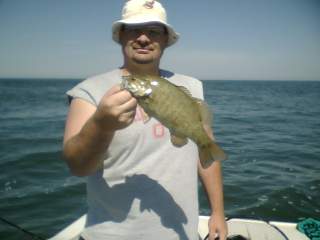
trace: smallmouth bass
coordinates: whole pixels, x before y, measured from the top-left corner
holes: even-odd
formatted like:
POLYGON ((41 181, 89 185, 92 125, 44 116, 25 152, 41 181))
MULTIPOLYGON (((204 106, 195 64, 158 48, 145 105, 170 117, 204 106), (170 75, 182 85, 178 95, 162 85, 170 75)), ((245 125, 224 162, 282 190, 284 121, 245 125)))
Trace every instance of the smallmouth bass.
POLYGON ((137 99, 138 103, 144 110, 146 114, 145 121, 147 121, 149 117, 153 117, 160 121, 165 126, 169 129, 171 136, 171 141, 173 145, 180 147, 186 144, 189 138, 197 144, 199 151, 200 160, 202 167, 207 168, 216 160, 223 160, 227 158, 225 152, 211 139, 203 126, 211 126, 211 114, 207 106, 203 100, 193 98, 190 92, 184 86, 177 86, 165 79, 158 76, 138 75, 131 75, 127 76, 123 76, 123 80, 120 87, 127 90, 137 99))

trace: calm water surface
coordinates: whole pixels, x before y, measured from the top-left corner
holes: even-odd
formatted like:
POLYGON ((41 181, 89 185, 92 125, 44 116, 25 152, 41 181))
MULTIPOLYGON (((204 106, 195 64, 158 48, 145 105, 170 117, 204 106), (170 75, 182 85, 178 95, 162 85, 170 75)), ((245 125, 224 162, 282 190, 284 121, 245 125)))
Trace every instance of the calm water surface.
MULTIPOLYGON (((286 81, 204 81, 205 97, 214 112, 214 129, 217 140, 230 156, 223 164, 226 214, 231 217, 236 216, 278 220, 295 222, 304 217, 320 218, 320 82, 286 81)), ((71 176, 65 164, 61 159, 61 149, 64 124, 68 106, 64 92, 77 83, 77 81, 33 80, 10 80, 0 80, 0 216, 20 226, 44 237, 50 237, 86 212, 85 189, 85 179, 71 176)), ((23 239, 22 233, 0 221, 0 239, 23 239)), ((199 188, 201 214, 209 214, 209 209, 204 192, 199 188)))

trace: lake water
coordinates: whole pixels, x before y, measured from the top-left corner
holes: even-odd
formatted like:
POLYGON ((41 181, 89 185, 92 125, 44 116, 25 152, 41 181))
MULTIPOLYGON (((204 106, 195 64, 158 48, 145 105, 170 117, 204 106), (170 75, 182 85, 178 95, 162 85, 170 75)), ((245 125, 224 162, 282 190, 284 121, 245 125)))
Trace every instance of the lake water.
MULTIPOLYGON (((214 111, 214 129, 217 140, 229 155, 229 159, 223 164, 226 215, 230 217, 240 216, 244 217, 295 222, 305 217, 320 218, 320 81, 203 81, 206 100, 214 111)), ((64 93, 78 82, 78 80, 26 80, 2 79, 0 84, 0 217, 1 217, 43 237, 50 237, 86 212, 85 187, 85 179, 71 176, 65 164, 61 159, 61 150, 65 119, 68 107, 67 99, 64 93)), ((25 235, 20 231, 0 221, 0 239, 24 239, 25 235)), ((210 214, 207 201, 199 182, 200 214, 210 214)))

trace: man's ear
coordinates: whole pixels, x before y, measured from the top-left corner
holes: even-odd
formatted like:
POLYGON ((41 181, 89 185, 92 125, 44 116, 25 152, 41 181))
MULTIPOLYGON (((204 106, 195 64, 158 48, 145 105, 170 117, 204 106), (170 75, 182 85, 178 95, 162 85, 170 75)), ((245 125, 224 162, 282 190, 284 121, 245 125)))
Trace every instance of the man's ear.
POLYGON ((119 43, 122 44, 124 31, 124 25, 121 25, 120 29, 119 30, 119 43))

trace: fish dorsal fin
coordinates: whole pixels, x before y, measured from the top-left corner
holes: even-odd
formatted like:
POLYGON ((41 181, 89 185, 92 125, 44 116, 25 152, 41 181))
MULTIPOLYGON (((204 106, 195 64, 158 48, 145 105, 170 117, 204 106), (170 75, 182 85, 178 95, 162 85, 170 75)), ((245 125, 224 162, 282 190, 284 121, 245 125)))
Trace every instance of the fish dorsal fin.
POLYGON ((191 93, 186 87, 182 86, 177 86, 177 87, 189 96, 192 97, 192 94, 191 93))
POLYGON ((200 114, 202 122, 211 125, 213 118, 213 112, 211 108, 206 102, 201 99, 195 98, 193 98, 198 105, 198 107, 200 114))
POLYGON ((197 103, 200 115, 201 121, 204 127, 209 127, 210 129, 212 124, 213 118, 213 112, 208 104, 204 101, 202 99, 194 98, 195 102, 197 103))

